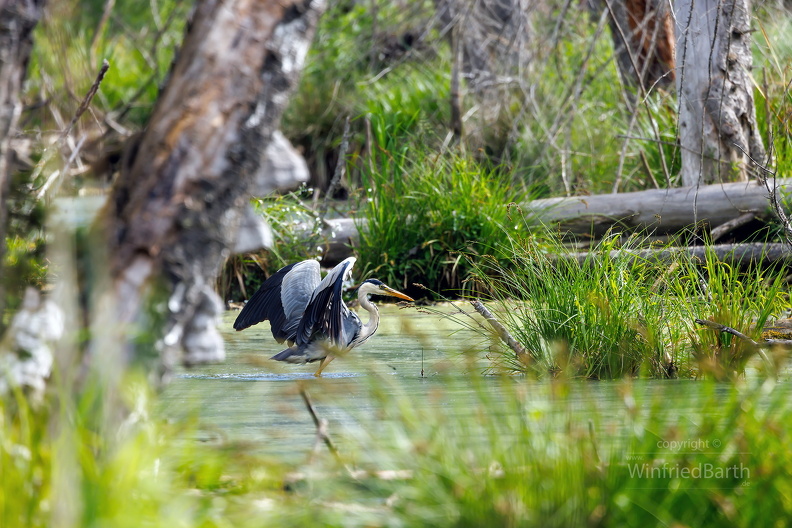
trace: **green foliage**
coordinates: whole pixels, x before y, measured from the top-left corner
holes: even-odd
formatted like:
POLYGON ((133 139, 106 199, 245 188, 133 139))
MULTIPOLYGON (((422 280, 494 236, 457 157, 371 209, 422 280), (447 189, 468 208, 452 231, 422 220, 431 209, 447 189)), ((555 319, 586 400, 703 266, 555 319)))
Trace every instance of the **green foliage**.
POLYGON ((322 250, 321 245, 324 241, 322 237, 322 224, 320 216, 314 209, 302 201, 311 197, 312 190, 304 187, 297 192, 282 196, 275 196, 255 201, 256 209, 273 229, 274 246, 271 250, 267 270, 273 272, 288 264, 299 261, 321 256, 322 250))
POLYGON ((272 230, 274 246, 269 249, 243 255, 234 255, 227 260, 217 281, 218 289, 227 300, 238 300, 249 298, 266 278, 285 265, 303 260, 321 257, 325 241, 322 232, 322 223, 319 213, 302 201, 311 197, 312 189, 303 187, 296 192, 254 200, 253 205, 272 230))
POLYGON ((182 43, 184 25, 190 8, 189 3, 175 0, 147 4, 142 10, 140 2, 120 0, 111 4, 95 0, 67 0, 49 4, 45 17, 35 30, 34 47, 27 85, 28 97, 46 99, 50 102, 26 117, 29 127, 31 117, 41 129, 63 129, 96 77, 103 59, 109 60, 110 68, 92 105, 93 112, 100 115, 114 110, 113 120, 133 129, 144 125, 156 99, 159 85, 168 72, 175 48, 182 43), (100 23, 106 4, 113 8, 104 24, 100 23))
POLYGON ((564 383, 544 385, 506 379, 497 391, 488 382, 476 387, 475 396, 461 403, 439 392, 437 406, 420 405, 407 394, 387 394, 391 442, 375 429, 367 430, 362 450, 371 455, 365 460, 414 471, 414 480, 384 486, 381 496, 395 496, 395 513, 410 526, 666 526, 749 526, 754 522, 774 524, 779 512, 788 512, 792 506, 788 498, 776 493, 768 504, 761 503, 770 483, 786 481, 789 470, 774 454, 790 431, 780 417, 790 412, 788 399, 771 385, 726 391, 709 384, 692 391, 676 383, 643 387, 624 384, 614 390, 564 383), (593 391, 608 403, 604 405, 585 393, 593 391), (765 427, 771 427, 778 435, 767 435, 765 427))
MULTIPOLYGON (((696 318, 714 321, 732 328, 758 341, 764 324, 789 309, 788 288, 784 276, 775 269, 763 269, 757 266, 741 269, 737 265, 721 261, 708 249, 704 262, 685 261, 683 270, 668 286, 680 309, 679 316, 691 320, 696 318)), ((755 355, 755 351, 746 346, 745 342, 730 335, 699 327, 690 333, 690 343, 693 357, 701 375, 724 379, 743 375, 747 364, 755 355)))
POLYGON ((47 262, 45 257, 46 241, 43 230, 45 215, 45 206, 33 200, 27 191, 29 175, 20 171, 11 179, 10 192, 6 197, 5 205, 8 209, 8 227, 4 237, 5 250, 0 253, 0 293, 4 298, 0 300, 0 336, 4 327, 5 310, 14 311, 21 302, 23 290, 30 285, 39 288, 45 286, 47 275, 47 262))
POLYGON ((22 393, 0 402, 0 523, 7 528, 49 526, 54 518, 81 526, 290 526, 310 524, 328 526, 671 526, 774 526, 792 514, 792 459, 787 447, 792 431, 792 408, 786 386, 768 381, 728 385, 686 382, 591 384, 559 380, 541 384, 522 378, 447 375, 427 381, 425 394, 404 389, 397 377, 372 372, 364 383, 365 408, 339 406, 330 383, 312 394, 322 409, 335 408, 356 421, 353 429, 341 428, 332 420, 330 432, 340 451, 337 462, 325 450, 310 455, 310 442, 294 449, 298 461, 286 463, 260 453, 260 446, 221 438, 211 442, 199 441, 201 424, 192 419, 166 422, 151 407, 151 395, 139 378, 130 377, 119 387, 130 413, 119 430, 96 418, 102 392, 87 390, 79 398, 60 393, 58 407, 30 407, 22 393))
POLYGON ((538 374, 561 372, 565 375, 601 379, 643 374, 663 378, 683 326, 668 325, 667 307, 653 290, 664 266, 634 257, 629 251, 636 241, 630 240, 614 254, 621 244, 616 236, 604 238, 582 261, 569 254, 555 236, 530 235, 525 237, 511 236, 511 257, 502 260, 488 255, 475 262, 477 279, 484 283, 495 299, 498 313, 517 340, 524 344, 533 359, 530 363, 516 362, 511 351, 495 354, 494 359, 504 360, 506 368, 535 369, 538 374))
POLYGON ((401 140, 402 132, 412 124, 408 116, 396 113, 396 118, 386 122, 374 116, 371 125, 380 148, 373 157, 372 170, 364 174, 365 198, 359 209, 365 213, 366 224, 361 226, 360 260, 368 265, 364 270, 365 274, 373 274, 392 285, 411 292, 414 282, 425 281, 432 289, 462 291, 470 267, 459 251, 475 251, 483 244, 490 245, 506 239, 500 227, 507 219, 507 205, 519 197, 511 188, 511 175, 497 168, 490 168, 458 154, 438 155, 422 149, 420 144, 401 140))
MULTIPOLYGON (((282 130, 296 144, 302 146, 313 174, 322 174, 333 171, 328 161, 341 140, 345 115, 356 118, 370 112, 390 120, 394 115, 419 116, 405 132, 414 137, 421 129, 442 130, 448 121, 448 62, 434 47, 442 46, 433 30, 422 36, 428 40, 420 47, 412 47, 414 34, 428 31, 424 24, 431 19, 435 8, 432 2, 411 2, 406 6, 399 2, 376 2, 376 18, 369 3, 333 2, 321 19, 296 91, 283 117, 282 130)), ((364 139, 363 120, 358 120, 351 151, 356 152, 364 139)))
POLYGON ((748 362, 756 353, 740 341, 694 324, 695 318, 712 320, 756 337, 768 318, 780 316, 789 307, 781 275, 755 266, 742 270, 735 265, 720 261, 710 249, 702 263, 679 252, 672 258, 657 259, 638 255, 640 240, 635 236, 622 243, 616 236, 603 238, 582 260, 570 255, 556 236, 534 234, 526 236, 510 235, 509 257, 470 256, 475 276, 492 298, 497 316, 529 353, 531 361, 518 360, 512 350, 498 344, 490 357, 500 366, 510 370, 531 371, 540 376, 549 373, 600 379, 639 375, 664 378, 677 371, 683 376, 694 374, 722 379, 743 375, 748 362))

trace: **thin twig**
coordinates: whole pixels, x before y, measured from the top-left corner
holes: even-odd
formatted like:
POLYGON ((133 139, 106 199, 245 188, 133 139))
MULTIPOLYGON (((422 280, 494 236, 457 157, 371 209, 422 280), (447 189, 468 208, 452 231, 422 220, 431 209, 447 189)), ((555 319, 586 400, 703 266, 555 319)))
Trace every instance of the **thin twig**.
POLYGON ((712 229, 711 232, 711 243, 716 241, 729 232, 752 221, 756 218, 756 212, 749 211, 712 229))
POLYGON ((778 186, 775 173, 772 178, 772 187, 771 189, 770 178, 765 178, 764 181, 765 186, 768 190, 771 207, 780 221, 784 229, 784 237, 787 245, 792 249, 792 223, 779 200, 778 186))
POLYGON ((36 196, 37 201, 42 199, 46 194, 54 182, 62 175, 68 174, 70 166, 74 162, 86 141, 86 136, 82 135, 75 147, 62 170, 56 170, 52 173, 44 184, 40 188, 36 196))
POLYGON ((588 427, 589 437, 594 453, 595 458, 598 464, 602 463, 597 444, 595 435, 594 426, 592 420, 588 420, 588 427))
MULTIPOLYGON (((645 109, 653 132, 657 140, 660 140, 660 133, 647 100, 648 98, 648 92, 640 75, 641 69, 638 68, 637 59, 633 51, 627 43, 631 41, 627 39, 626 35, 620 25, 616 23, 616 27, 622 40, 625 44, 632 67, 638 77, 638 86, 641 93, 641 104, 645 109)), ((666 185, 670 188, 670 172, 668 168, 665 156, 662 150, 659 150, 660 158, 666 185)), ((616 18, 610 0, 604 0, 607 10, 611 17, 616 18)))
POLYGON ((104 59, 100 70, 94 82, 86 95, 83 99, 78 109, 69 124, 59 137, 59 141, 64 140, 68 135, 73 127, 82 115, 88 108, 110 66, 108 61, 104 59))
POLYGON ((768 357, 763 349, 777 345, 777 343, 769 343, 766 341, 782 341, 780 340, 767 340, 762 343, 757 342, 744 334, 732 328, 716 322, 697 318, 694 320, 696 323, 717 331, 730 334, 736 337, 751 346, 760 356, 770 371, 775 373, 775 367, 768 357))
POLYGON ((735 329, 713 321, 699 319, 695 319, 696 323, 707 327, 714 330, 733 335, 743 341, 748 343, 753 346, 759 346, 759 344, 751 338, 735 329))
POLYGON ((300 386, 300 393, 316 427, 317 439, 322 441, 327 447, 329 451, 333 454, 337 461, 343 465, 338 451, 329 436, 327 430, 327 421, 319 418, 316 412, 304 386, 300 386))
MULTIPOLYGON (((55 153, 60 150, 70 134, 72 129, 83 113, 87 110, 103 79, 110 66, 108 61, 105 59, 99 72, 91 87, 84 98, 70 122, 61 133, 55 143, 45 150, 37 164, 31 177, 31 181, 36 181, 47 164, 55 153)), ((47 188, 55 181, 52 175, 45 184, 47 188)), ((37 199, 41 199, 44 196, 44 191, 38 193, 37 199)), ((72 154, 72 158, 75 157, 74 153, 80 149, 75 145, 72 154)), ((62 171, 55 171, 62 175, 66 174, 66 166, 62 171)))
POLYGON ((451 130, 453 135, 452 140, 454 144, 461 141, 463 129, 461 111, 462 98, 460 86, 460 73, 462 68, 463 56, 462 40, 459 23, 455 23, 451 33, 452 63, 450 93, 451 130))

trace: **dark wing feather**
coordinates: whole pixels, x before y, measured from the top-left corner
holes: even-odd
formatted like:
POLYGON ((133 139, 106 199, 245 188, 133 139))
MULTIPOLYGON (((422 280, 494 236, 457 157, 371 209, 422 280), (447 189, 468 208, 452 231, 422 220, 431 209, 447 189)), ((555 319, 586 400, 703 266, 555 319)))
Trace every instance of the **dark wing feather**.
POLYGON ((356 260, 354 257, 349 257, 332 269, 318 285, 310 299, 297 329, 295 341, 299 348, 307 345, 318 336, 327 337, 333 344, 339 347, 345 347, 347 343, 343 342, 343 322, 348 315, 349 311, 342 299, 342 288, 344 279, 349 275, 356 260))
POLYGON ((273 336, 278 342, 293 341, 302 315, 314 290, 320 281, 319 265, 317 261, 309 260, 285 266, 264 282, 245 305, 234 323, 234 328, 238 331, 269 319, 273 336))

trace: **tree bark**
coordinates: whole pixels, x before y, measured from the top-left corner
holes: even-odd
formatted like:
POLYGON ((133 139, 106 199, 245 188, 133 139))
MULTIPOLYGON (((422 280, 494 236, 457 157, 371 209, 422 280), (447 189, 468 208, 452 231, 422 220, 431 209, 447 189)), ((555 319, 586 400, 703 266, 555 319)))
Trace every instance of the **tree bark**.
POLYGON ((675 4, 677 48, 677 89, 679 97, 679 131, 682 165, 682 184, 686 186, 729 181, 745 181, 759 174, 754 163, 767 164, 765 149, 757 127, 751 78, 752 60, 751 51, 750 0, 677 0, 675 4))
MULTIPOLYGON (((768 218, 772 215, 767 187, 753 181, 695 187, 660 189, 626 193, 535 200, 524 205, 523 211, 530 221, 551 225, 561 231, 575 234, 600 236, 610 229, 618 226, 629 232, 663 235, 674 234, 695 225, 713 228, 739 217, 747 212, 755 212, 758 218, 768 218)), ((778 180, 777 194, 792 192, 792 180, 778 180)))
MULTIPOLYGON (((32 32, 41 15, 44 0, 4 0, 0 5, 0 277, 4 277, 3 266, 5 259, 5 239, 8 227, 8 198, 11 177, 10 170, 10 143, 21 109, 19 97, 23 80, 25 76, 33 42, 32 32)), ((0 335, 2 331, 2 316, 5 306, 5 287, 0 279, 0 335)))
POLYGON ((613 40, 618 67, 625 84, 639 87, 641 96, 650 91, 656 86, 667 87, 673 84, 675 77, 675 66, 674 51, 675 45, 673 24, 669 5, 663 0, 603 0, 609 12, 609 23, 613 40))
MULTIPOLYGON (((105 230, 109 252, 115 320, 124 325, 140 321, 151 294, 164 285, 168 293, 166 322, 158 343, 162 364, 168 368, 183 351, 182 360, 188 364, 223 359, 223 344, 214 324, 222 305, 213 288, 215 277, 235 238, 241 213, 247 202, 252 179, 297 80, 323 5, 323 0, 294 0, 264 1, 242 0, 204 0, 198 5, 168 83, 157 104, 131 165, 121 173, 98 226, 105 230)), ((129 346, 126 361, 133 359, 135 350, 129 346)))

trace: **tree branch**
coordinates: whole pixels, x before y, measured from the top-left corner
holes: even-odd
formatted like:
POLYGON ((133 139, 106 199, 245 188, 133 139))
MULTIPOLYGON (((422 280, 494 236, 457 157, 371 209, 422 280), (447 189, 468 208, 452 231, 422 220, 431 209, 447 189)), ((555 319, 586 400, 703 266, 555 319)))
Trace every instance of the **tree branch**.
POLYGON ((514 351, 517 359, 521 362, 526 364, 531 362, 531 356, 519 342, 511 336, 509 332, 479 300, 471 301, 473 307, 492 327, 503 342, 514 351))

